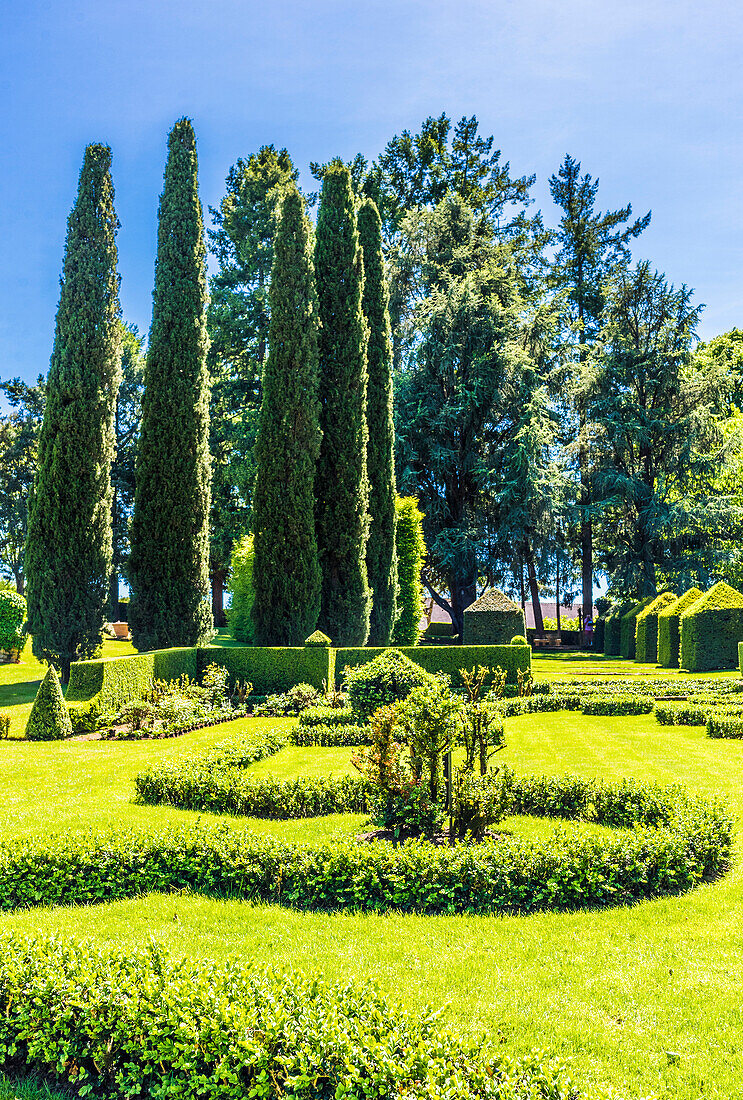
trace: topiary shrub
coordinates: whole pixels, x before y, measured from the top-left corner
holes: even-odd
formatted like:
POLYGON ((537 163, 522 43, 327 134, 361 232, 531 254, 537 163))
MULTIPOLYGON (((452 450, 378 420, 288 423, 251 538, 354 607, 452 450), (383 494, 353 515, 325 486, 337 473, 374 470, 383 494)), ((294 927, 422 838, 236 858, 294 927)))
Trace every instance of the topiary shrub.
POLYGON ((12 658, 16 658, 22 649, 25 641, 26 600, 23 596, 12 590, 0 590, 0 651, 4 651, 12 658))
POLYGON ((680 632, 680 615, 701 597, 704 593, 698 588, 692 587, 680 597, 663 609, 658 615, 658 662, 662 667, 671 668, 677 668, 679 664, 680 632))
POLYGON ((597 716, 614 716, 650 714, 654 708, 653 698, 636 695, 616 693, 599 696, 587 696, 582 703, 581 710, 583 714, 597 716))
POLYGON ((619 656, 621 652, 621 623, 623 615, 631 609, 634 605, 632 601, 624 601, 607 612, 604 630, 604 653, 608 656, 619 656))
POLYGON ((52 740, 60 740, 72 735, 72 725, 55 667, 51 664, 40 686, 29 717, 26 729, 26 738, 33 741, 52 740))
POLYGON ((680 617, 680 659, 681 667, 691 672, 730 668, 736 668, 738 664, 738 643, 743 640, 743 594, 723 582, 718 582, 706 594, 690 605, 680 617))
POLYGON ((420 623, 423 613, 423 594, 421 582, 421 573, 426 553, 423 531, 424 516, 414 496, 396 497, 396 523, 395 534, 398 569, 398 618, 393 630, 393 644, 404 646, 413 646, 417 644, 420 636, 420 623))
POLYGON ((525 636, 521 635, 516 635, 511 638, 510 645, 518 645, 525 646, 527 643, 525 636))
POLYGON ((304 645, 308 647, 322 647, 326 648, 330 647, 332 643, 330 638, 320 630, 316 630, 305 640, 304 645))
POLYGON ((649 596, 633 605, 621 616, 620 635, 620 655, 626 659, 635 660, 635 630, 637 618, 642 611, 652 603, 655 597, 649 596))
POLYGON ((232 551, 230 565, 230 577, 227 589, 231 597, 231 605, 227 612, 228 623, 233 637, 237 640, 251 645, 255 639, 255 629, 252 615, 255 593, 253 581, 254 547, 253 535, 246 535, 236 542, 232 551))
POLYGON ((661 593, 639 613, 636 620, 635 635, 635 661, 641 663, 656 663, 658 655, 658 620, 660 612, 665 608, 676 602, 677 596, 669 590, 661 593))
POLYGON ((435 682, 435 678, 399 651, 391 648, 367 663, 344 673, 345 683, 351 707, 356 714, 366 718, 379 708, 404 700, 414 688, 426 686, 435 682))

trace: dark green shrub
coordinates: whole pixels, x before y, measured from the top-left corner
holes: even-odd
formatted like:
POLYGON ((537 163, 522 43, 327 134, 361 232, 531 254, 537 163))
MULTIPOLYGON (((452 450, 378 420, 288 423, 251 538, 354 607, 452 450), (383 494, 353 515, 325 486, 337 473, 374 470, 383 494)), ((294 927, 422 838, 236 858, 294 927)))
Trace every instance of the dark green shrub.
POLYGON ((26 739, 35 741, 61 740, 73 734, 72 725, 55 667, 50 665, 37 693, 26 727, 26 739))
POLYGON ((655 663, 658 658, 658 620, 660 612, 678 600, 674 593, 668 591, 661 593, 639 613, 636 620, 635 635, 635 661, 642 663, 655 663))
POLYGON ((231 685, 237 680, 249 680, 253 685, 254 695, 267 695, 286 692, 299 683, 306 683, 319 690, 335 681, 335 650, 327 647, 303 647, 206 647, 198 649, 197 655, 199 670, 214 661, 227 667, 231 685))
POLYGON ((621 616, 620 631, 620 654, 623 658, 634 660, 635 656, 635 637, 636 621, 639 614, 654 601, 654 597, 648 596, 641 601, 633 605, 621 616))
POLYGON ((619 656, 621 652, 621 621, 624 614, 634 606, 632 601, 624 601, 607 612, 605 621, 604 642, 604 653, 608 656, 619 656))
POLYGON ((363 717, 368 717, 379 708, 404 700, 413 689, 432 683, 432 677, 397 649, 390 649, 382 652, 367 663, 344 673, 349 702, 354 713, 363 717))
POLYGON ((581 708, 582 714, 600 716, 636 715, 652 713, 654 706, 653 699, 645 696, 625 694, 609 694, 584 697, 581 708))
POLYGON ((482 842, 488 829, 499 822, 510 812, 513 801, 511 787, 513 775, 507 768, 502 774, 491 773, 478 776, 468 769, 458 769, 454 779, 452 797, 452 825, 454 836, 461 841, 468 839, 482 842))
POLYGON ((423 613, 423 592, 421 582, 421 574, 426 552, 423 531, 424 516, 418 506, 418 500, 411 496, 396 497, 395 505, 396 519, 395 536, 398 576, 397 621, 393 629, 393 645, 408 647, 417 645, 420 635, 420 623, 423 613))
POLYGON ((516 635, 523 636, 526 645, 526 629, 523 609, 498 589, 490 589, 463 611, 463 640, 466 645, 482 645, 505 644, 516 635))
POLYGON ((23 648, 25 641, 26 600, 23 596, 14 591, 2 589, 0 593, 0 650, 12 656, 16 656, 23 648))
POLYGON ((687 608, 680 616, 680 659, 681 667, 691 672, 738 667, 738 643, 743 640, 743 595, 723 582, 718 582, 705 594, 687 608))
POLYGON ((323 695, 320 690, 306 683, 300 683, 291 688, 288 692, 277 695, 270 695, 261 703, 254 706, 254 715, 264 717, 296 717, 308 708, 316 708, 322 701, 323 695))
POLYGON ((511 638, 510 645, 519 645, 524 646, 527 644, 526 637, 522 635, 516 635, 511 638))
POLYGON ((680 615, 699 599, 703 594, 699 588, 692 587, 674 602, 661 611, 658 618, 658 662, 662 667, 673 668, 679 667, 680 631, 679 633, 680 615))
POLYGON ((15 1072, 44 1074, 72 1087, 76 1095, 97 1095, 119 1100, 136 1096, 173 1100, 237 1100, 251 1096, 271 1100, 341 1097, 386 1100, 393 1095, 428 1100, 483 1100, 507 1096, 516 1100, 556 1100, 580 1095, 565 1078, 535 1056, 513 1062, 480 1041, 461 1041, 442 1025, 440 1013, 429 1010, 411 1016, 370 984, 328 983, 314 974, 266 969, 262 965, 220 964, 171 959, 156 945, 130 953, 44 938, 3 936, 0 947, 0 1065, 15 1072))

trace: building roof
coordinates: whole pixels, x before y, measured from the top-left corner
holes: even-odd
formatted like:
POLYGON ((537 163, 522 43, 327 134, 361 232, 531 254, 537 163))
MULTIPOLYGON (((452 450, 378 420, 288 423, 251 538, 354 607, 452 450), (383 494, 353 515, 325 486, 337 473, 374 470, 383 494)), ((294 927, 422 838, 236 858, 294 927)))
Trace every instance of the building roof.
POLYGON ((520 613, 521 609, 520 605, 511 600, 502 592, 496 589, 490 589, 483 594, 478 600, 465 609, 465 613, 476 612, 507 612, 511 613, 515 612, 520 613))

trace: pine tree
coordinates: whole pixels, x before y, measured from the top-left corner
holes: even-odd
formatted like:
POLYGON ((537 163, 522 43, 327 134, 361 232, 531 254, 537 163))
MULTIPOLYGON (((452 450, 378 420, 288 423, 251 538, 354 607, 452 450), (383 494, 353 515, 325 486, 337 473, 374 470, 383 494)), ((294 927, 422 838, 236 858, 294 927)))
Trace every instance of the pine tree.
POLYGON ((196 141, 191 121, 182 118, 170 132, 164 187, 160 202, 158 242, 152 321, 146 362, 142 420, 137 455, 135 500, 128 575, 132 592, 129 622, 137 649, 203 644, 212 634, 212 614, 208 599, 210 480, 209 438, 209 389, 207 367, 205 248, 201 205, 198 194, 196 141))
POLYGON ((47 397, 39 444, 39 465, 31 498, 26 553, 29 620, 35 654, 59 665, 64 683, 68 680, 71 661, 92 657, 99 650, 112 560, 110 469, 113 455, 113 415, 120 375, 120 339, 115 210, 110 148, 95 143, 86 149, 76 201, 69 217, 59 304, 47 388, 47 397))
POLYGON ((368 485, 366 463, 367 432, 366 417, 366 354, 367 332, 362 310, 363 262, 358 236, 350 174, 341 163, 331 165, 324 173, 317 226, 315 260, 320 322, 319 359, 322 439, 316 481, 317 534, 322 578, 320 628, 338 645, 364 645, 368 637, 371 602, 365 558, 368 529, 368 485))
POLYGON ((421 573, 426 551, 423 532, 423 515, 414 496, 396 497, 396 536, 399 582, 399 617, 394 628, 393 644, 407 646, 417 644, 420 636, 420 623, 423 612, 423 601, 421 583, 421 573))
POLYGON ((262 397, 255 453, 256 469, 253 516, 255 546, 253 615, 258 645, 301 645, 317 624, 320 602, 320 581, 314 511, 314 484, 320 444, 318 390, 318 311, 309 227, 298 191, 292 186, 283 202, 276 240, 270 290, 269 350, 262 380, 262 397))
POLYGON ((375 203, 369 198, 360 204, 357 218, 364 268, 363 309, 369 332, 367 356, 367 424, 368 428, 367 467, 369 486, 369 510, 371 525, 366 554, 368 579, 373 598, 370 622, 369 645, 388 646, 396 619, 397 562, 395 544, 395 492, 391 333, 388 306, 388 293, 384 272, 380 217, 375 203))

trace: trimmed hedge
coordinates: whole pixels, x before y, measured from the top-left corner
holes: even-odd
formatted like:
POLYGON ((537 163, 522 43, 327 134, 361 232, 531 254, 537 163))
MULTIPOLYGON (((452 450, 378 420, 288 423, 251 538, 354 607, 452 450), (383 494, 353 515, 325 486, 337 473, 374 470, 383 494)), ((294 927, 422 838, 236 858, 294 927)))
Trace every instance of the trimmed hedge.
POLYGON ((329 983, 316 975, 231 962, 226 965, 172 958, 155 945, 139 951, 102 950, 49 937, 31 938, 4 935, 0 940, 0 1066, 12 1073, 39 1073, 71 1087, 78 1094, 113 1098, 156 1097, 160 1100, 308 1100, 312 1097, 385 1100, 392 1096, 455 1100, 556 1100, 580 1097, 571 1082, 535 1055, 514 1062, 480 1040, 462 1041, 442 1025, 440 1012, 407 1013, 371 984, 329 983))
POLYGON ((680 616, 680 659, 681 667, 691 672, 738 667, 738 645, 743 639, 743 594, 723 582, 718 582, 705 594, 687 608, 680 616))
POLYGON ((620 631, 620 655, 626 659, 634 660, 636 651, 635 633, 637 616, 652 603, 655 597, 648 596, 636 603, 621 616, 620 631))
MULTIPOLYGON (((499 666, 507 672, 507 683, 517 683, 519 671, 525 672, 531 669, 531 647, 510 645, 476 645, 428 646, 420 645, 415 647, 399 647, 399 651, 428 672, 448 675, 454 688, 461 686, 460 667, 470 671, 480 665, 490 667, 499 666)), ((341 648, 336 651, 336 671, 340 677, 345 667, 354 668, 387 651, 377 647, 361 648, 341 648)))
POLYGON ((528 814, 549 812, 611 824, 618 820, 636 826, 609 837, 562 829, 537 842, 506 834, 479 844, 462 844, 451 847, 412 842, 396 847, 387 842, 328 841, 318 845, 292 844, 263 835, 205 825, 157 834, 114 833, 101 836, 87 834, 14 841, 0 847, 0 909, 92 903, 188 889, 211 896, 246 899, 322 911, 351 910, 437 913, 557 910, 627 904, 640 899, 678 893, 719 875, 728 867, 733 823, 723 804, 686 794, 683 790, 629 781, 614 785, 568 776, 517 780, 519 812, 528 814))
POLYGON ((658 620, 660 612, 673 603, 677 601, 676 595, 669 591, 661 592, 637 617, 635 629, 635 660, 640 663, 656 663, 658 658, 658 620))
POLYGON ((299 683, 307 683, 320 690, 334 683, 335 669, 335 649, 324 646, 289 647, 199 647, 197 651, 198 670, 200 676, 209 664, 213 662, 227 668, 231 685, 237 680, 251 681, 255 695, 267 695, 286 692, 299 683))
POLYGON ((357 724, 358 719, 350 707, 335 708, 324 706, 308 707, 299 714, 299 726, 352 726, 357 724))
POLYGON ((743 714, 734 715, 729 713, 708 714, 705 722, 707 736, 714 738, 731 738, 738 739, 743 738, 743 714))
POLYGON ((698 588, 692 587, 674 602, 661 611, 658 617, 658 662, 662 667, 671 668, 679 668, 680 626, 680 615, 701 597, 704 593, 698 588))
POLYGON ((584 715, 605 716, 638 715, 651 713, 654 708, 654 703, 651 697, 632 694, 609 694, 605 695, 584 696, 582 701, 581 710, 584 715))
POLYGON ((366 745, 372 743, 372 731, 370 726, 366 725, 349 724, 333 725, 314 724, 310 726, 299 725, 289 735, 291 742, 295 745, 301 747, 332 747, 366 745))
POLYGON ((621 656, 621 624, 622 616, 634 606, 633 601, 625 601, 608 611, 605 619, 604 636, 604 653, 608 656, 621 656))

